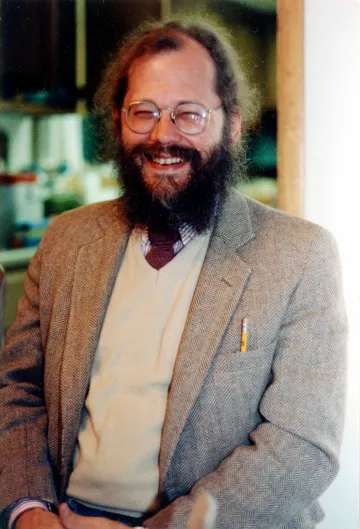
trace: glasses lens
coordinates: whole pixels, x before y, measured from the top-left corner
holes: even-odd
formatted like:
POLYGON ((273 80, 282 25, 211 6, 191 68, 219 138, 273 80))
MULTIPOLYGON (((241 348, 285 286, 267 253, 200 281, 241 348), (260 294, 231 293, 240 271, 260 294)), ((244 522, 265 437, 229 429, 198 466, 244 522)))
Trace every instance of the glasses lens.
POLYGON ((153 104, 149 102, 140 102, 129 105, 126 115, 127 123, 130 129, 135 132, 140 133, 145 133, 149 132, 153 129, 157 122, 159 118, 159 111, 157 107, 153 104))
POLYGON ((207 124, 209 114, 206 108, 199 104, 191 103, 184 103, 177 106, 174 112, 175 122, 178 128, 183 132, 189 134, 197 134, 202 132, 205 128, 207 124))

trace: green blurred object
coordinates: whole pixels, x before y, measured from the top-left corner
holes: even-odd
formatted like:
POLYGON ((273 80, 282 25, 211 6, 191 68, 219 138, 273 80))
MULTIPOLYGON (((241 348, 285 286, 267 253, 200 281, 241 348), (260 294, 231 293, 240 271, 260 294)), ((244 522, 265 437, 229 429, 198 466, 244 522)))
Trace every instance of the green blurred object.
POLYGON ((101 145, 101 118, 94 114, 90 114, 85 116, 83 120, 83 127, 84 159, 88 162, 92 164, 99 162, 99 145, 101 145))
POLYGON ((269 206, 276 208, 277 206, 277 193, 278 195, 277 182, 273 178, 265 177, 255 177, 245 182, 240 183, 237 188, 242 194, 250 197, 269 206))
POLYGON ((44 207, 45 209, 45 216, 47 217, 51 216, 58 215, 69 210, 74 209, 78 207, 83 205, 83 201, 79 195, 72 193, 61 193, 55 194, 45 201, 44 207))

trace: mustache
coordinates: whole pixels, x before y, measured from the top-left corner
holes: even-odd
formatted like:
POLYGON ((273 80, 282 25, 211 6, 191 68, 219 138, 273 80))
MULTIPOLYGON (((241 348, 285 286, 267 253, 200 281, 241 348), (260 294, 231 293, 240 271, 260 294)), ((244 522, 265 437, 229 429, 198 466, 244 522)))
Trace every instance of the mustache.
POLYGON ((144 144, 140 144, 134 147, 130 151, 130 155, 134 156, 139 155, 146 155, 151 157, 158 156, 161 154, 165 154, 171 157, 180 158, 185 161, 198 162, 202 159, 199 151, 193 148, 184 147, 176 144, 170 144, 164 145, 160 143, 156 143, 150 145, 144 144))

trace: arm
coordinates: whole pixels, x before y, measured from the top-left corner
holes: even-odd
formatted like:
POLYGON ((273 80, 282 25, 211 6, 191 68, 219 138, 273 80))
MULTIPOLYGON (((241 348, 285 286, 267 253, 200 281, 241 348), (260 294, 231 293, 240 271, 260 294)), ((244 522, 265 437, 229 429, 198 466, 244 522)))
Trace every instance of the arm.
POLYGON ((64 527, 61 523, 59 516, 51 512, 42 509, 34 508, 34 509, 26 511, 18 518, 13 529, 64 529, 64 527))
POLYGON ((266 390, 260 403, 260 411, 264 420, 250 435, 252 445, 239 447, 221 463, 217 470, 199 480, 188 495, 179 497, 169 505, 144 522, 145 526, 152 529, 185 527, 192 503, 200 492, 206 491, 212 494, 217 501, 218 507, 217 527, 245 529, 263 528, 272 529, 283 527, 311 505, 326 489, 337 474, 339 453, 344 411, 345 357, 347 328, 343 305, 339 261, 336 246, 331 236, 322 229, 315 236, 306 259, 302 275, 290 297, 280 330, 272 368, 273 380, 266 390))
POLYGON ((4 519, 4 524, 5 529, 14 529, 17 521, 20 516, 27 511, 35 509, 41 509, 45 511, 50 511, 50 505, 46 502, 40 500, 28 498, 22 498, 15 502, 5 509, 3 517, 4 519))
POLYGON ((25 295, 18 305, 17 319, 8 332, 6 345, 1 353, 0 364, 0 428, 1 440, 0 463, 0 512, 10 504, 22 497, 40 498, 53 503, 57 502, 51 467, 48 460, 47 431, 47 414, 44 400, 43 383, 44 354, 39 319, 39 282, 41 267, 41 257, 43 244, 41 243, 35 256, 29 265, 28 274, 24 284, 25 295))

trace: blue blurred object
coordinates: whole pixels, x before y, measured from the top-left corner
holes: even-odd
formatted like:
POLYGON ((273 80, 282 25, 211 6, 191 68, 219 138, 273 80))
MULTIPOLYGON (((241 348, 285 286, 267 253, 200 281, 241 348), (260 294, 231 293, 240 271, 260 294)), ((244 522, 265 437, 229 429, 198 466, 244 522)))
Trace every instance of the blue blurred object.
POLYGON ((42 237, 44 232, 49 225, 49 220, 44 217, 41 221, 35 222, 28 222, 20 223, 16 225, 12 240, 12 247, 36 247, 39 243, 42 237))

